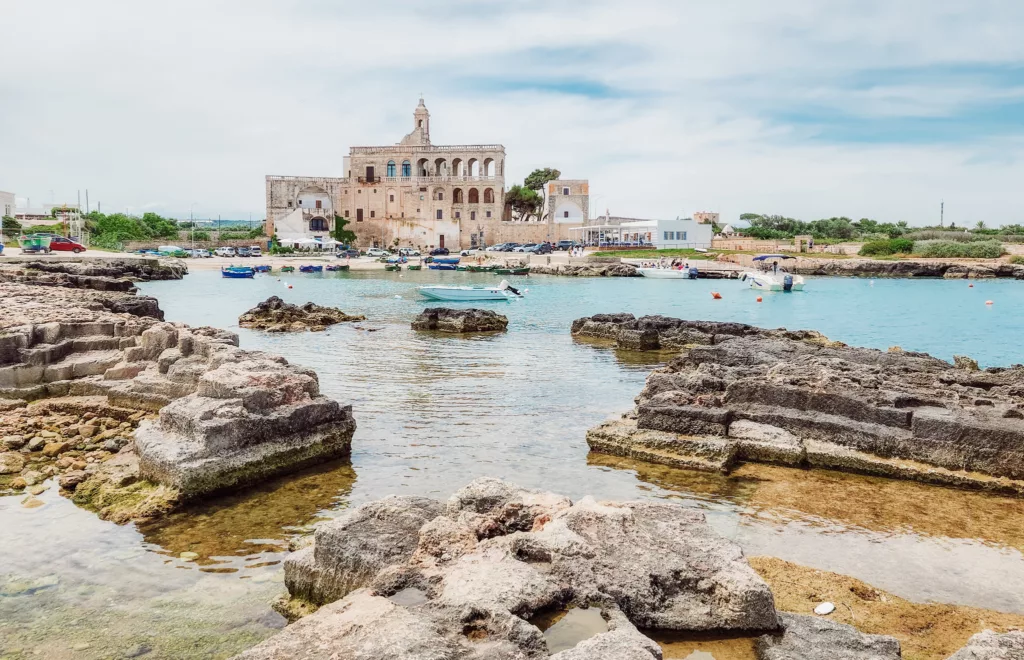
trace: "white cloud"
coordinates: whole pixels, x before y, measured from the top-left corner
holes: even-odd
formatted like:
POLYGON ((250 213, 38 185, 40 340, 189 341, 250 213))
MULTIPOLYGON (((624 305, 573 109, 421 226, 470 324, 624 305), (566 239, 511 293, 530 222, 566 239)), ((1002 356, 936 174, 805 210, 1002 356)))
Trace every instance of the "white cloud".
POLYGON ((866 142, 836 138, 799 114, 807 108, 830 122, 950 117, 974 107, 1021 103, 1024 80, 970 75, 971 68, 1024 66, 1024 4, 996 1, 813 2, 805 1, 708 3, 667 0, 535 2, 336 3, 321 1, 132 3, 125 0, 1 0, 7 39, 0 44, 0 187, 39 201, 72 201, 80 188, 109 208, 153 208, 184 216, 194 201, 197 213, 240 218, 264 210, 263 175, 273 173, 339 175, 348 145, 394 143, 408 130, 417 95, 426 94, 435 142, 501 142, 507 147, 509 176, 519 179, 535 166, 557 166, 568 176, 591 178, 595 209, 637 216, 672 216, 712 208, 731 218, 744 211, 778 212, 805 218, 838 215, 932 223, 939 199, 947 201, 947 217, 962 222, 984 218, 989 224, 1024 220, 1024 204, 1015 190, 1024 173, 1020 132, 1003 125, 922 139, 866 142), (529 89, 529 81, 609 88, 608 99, 529 89), (911 72, 964 68, 955 80, 911 72), (904 72, 897 81, 884 75, 891 69, 904 72))

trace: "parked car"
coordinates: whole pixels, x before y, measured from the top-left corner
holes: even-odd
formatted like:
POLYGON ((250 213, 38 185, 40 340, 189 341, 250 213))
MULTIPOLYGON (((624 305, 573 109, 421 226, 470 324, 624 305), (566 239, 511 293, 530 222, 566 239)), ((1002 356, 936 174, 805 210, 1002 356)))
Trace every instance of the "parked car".
POLYGON ((561 240, 555 245, 555 249, 561 251, 567 251, 574 248, 581 246, 581 243, 571 240, 561 240))
POLYGON ((234 247, 224 246, 226 247, 220 247, 215 250, 216 256, 223 257, 232 257, 236 256, 236 252, 234 247))
POLYGON ((486 248, 486 251, 491 252, 498 252, 503 251, 507 243, 500 243, 486 248))
POLYGON ((50 248, 51 251, 70 251, 76 254, 86 250, 86 247, 81 244, 70 239, 58 236, 51 237, 50 248))
POLYGON ((360 251, 353 249, 346 249, 335 252, 338 258, 358 258, 360 255, 360 251))
POLYGON ((520 245, 516 247, 510 251, 517 252, 532 252, 533 248, 538 244, 530 243, 528 244, 520 245))
POLYGON ((510 242, 505 244, 502 250, 504 252, 513 252, 516 248, 520 247, 521 244, 514 242, 510 242))
POLYGON ((414 248, 401 248, 398 254, 401 256, 421 256, 421 252, 414 248))
POLYGON ((370 248, 366 251, 366 255, 372 257, 383 257, 390 256, 390 251, 380 248, 370 248))
POLYGON ((251 256, 249 248, 245 247, 240 247, 236 249, 236 256, 240 257, 244 257, 246 258, 251 256))
POLYGON ((537 254, 552 254, 552 245, 547 242, 542 242, 544 243, 537 244, 532 251, 532 253, 537 254))
POLYGON ((430 256, 446 256, 450 254, 449 249, 443 247, 439 247, 430 251, 430 256))
POLYGON ((210 252, 206 249, 196 248, 188 251, 190 257, 195 258, 211 258, 212 256, 210 252))
POLYGON ((250 246, 249 249, 250 255, 253 257, 262 257, 262 251, 260 246, 250 246))

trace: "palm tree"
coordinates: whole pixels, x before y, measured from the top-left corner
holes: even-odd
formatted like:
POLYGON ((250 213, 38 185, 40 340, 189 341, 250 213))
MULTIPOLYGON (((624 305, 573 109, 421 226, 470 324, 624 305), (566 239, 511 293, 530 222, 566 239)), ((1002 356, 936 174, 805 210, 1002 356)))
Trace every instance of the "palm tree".
POLYGON ((976 229, 978 230, 982 230, 986 229, 986 225, 985 225, 984 221, 978 221, 976 224, 976 229))

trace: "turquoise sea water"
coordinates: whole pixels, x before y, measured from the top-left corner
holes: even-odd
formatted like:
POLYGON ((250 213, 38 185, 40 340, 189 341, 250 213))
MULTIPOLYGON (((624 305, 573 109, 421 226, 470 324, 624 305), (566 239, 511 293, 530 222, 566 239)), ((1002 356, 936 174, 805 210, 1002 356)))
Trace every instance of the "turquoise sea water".
POLYGON ((578 497, 588 494, 601 498, 667 498, 705 511, 711 523, 752 555, 765 554, 854 576, 904 597, 1024 612, 1024 535, 1015 522, 1024 512, 1021 501, 853 476, 774 469, 748 477, 694 473, 588 454, 585 429, 627 410, 660 356, 625 353, 572 340, 568 329, 574 318, 605 312, 632 312, 818 330, 832 338, 856 345, 926 351, 944 359, 968 354, 986 366, 1024 362, 1024 350, 1017 341, 1024 307, 1024 283, 1009 281, 890 280, 810 279, 805 293, 758 295, 738 281, 664 281, 635 279, 509 278, 527 297, 510 303, 465 303, 496 310, 510 317, 508 333, 463 338, 411 331, 409 323, 428 303, 414 291, 418 283, 493 284, 499 276, 451 272, 299 274, 227 281, 214 271, 198 271, 181 281, 145 283, 141 292, 158 297, 168 320, 237 330, 242 347, 272 351, 317 371, 324 394, 353 405, 358 425, 351 460, 275 481, 244 493, 207 502, 154 525, 117 527, 75 507, 52 489, 41 496, 46 506, 25 510, 17 497, 0 497, 1 583, 7 574, 46 586, 0 598, 0 657, 13 648, 26 657, 38 650, 46 657, 111 657, 144 645, 154 657, 225 657, 270 634, 284 622, 268 605, 281 588, 279 564, 289 538, 351 506, 392 493, 445 497, 475 477, 489 475, 578 497), (368 317, 365 322, 335 326, 322 333, 269 334, 237 328, 237 316, 272 294, 294 303, 311 301, 368 317), (176 559, 186 551, 201 555, 195 563, 176 559))

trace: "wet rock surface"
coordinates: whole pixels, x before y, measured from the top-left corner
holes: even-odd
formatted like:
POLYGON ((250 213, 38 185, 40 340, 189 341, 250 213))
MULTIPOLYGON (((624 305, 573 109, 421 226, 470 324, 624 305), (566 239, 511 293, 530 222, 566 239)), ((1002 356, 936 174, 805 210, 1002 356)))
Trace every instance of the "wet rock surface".
POLYGON ((899 641, 890 636, 865 634, 848 625, 833 622, 819 617, 788 614, 782 614, 781 618, 783 629, 781 633, 763 636, 758 639, 756 650, 759 660, 897 660, 902 657, 899 641))
POLYGON ((701 513, 674 504, 654 502, 598 502, 589 497, 576 502, 557 494, 525 489, 484 477, 459 490, 444 504, 420 498, 389 498, 367 505, 317 531, 313 545, 297 552, 285 563, 286 581, 295 599, 324 601, 348 593, 241 656, 245 658, 307 657, 545 658, 551 653, 542 631, 526 620, 537 614, 572 607, 597 608, 607 624, 589 638, 551 657, 564 659, 661 658, 658 646, 638 631, 638 627, 671 630, 777 630, 778 620, 770 590, 747 563, 738 547, 714 534, 701 513))
POLYGON ((805 467, 820 467, 1024 494, 1024 367, 976 369, 976 364, 961 357, 956 366, 922 353, 854 348, 830 341, 819 333, 761 329, 746 325, 624 315, 603 315, 576 320, 571 328, 575 336, 615 340, 618 345, 643 350, 672 348, 681 354, 649 376, 632 415, 594 428, 587 436, 592 449, 678 466, 727 471, 738 461, 770 462, 805 467))
POLYGON ((497 332, 507 330, 508 318, 490 310, 473 308, 459 309, 436 307, 426 309, 412 321, 411 326, 413 330, 433 331, 457 334, 479 332, 497 332))
MULTIPOLYGON (((355 425, 350 408, 320 395, 316 372, 290 364, 280 356, 238 349, 238 335, 213 328, 192 328, 126 312, 114 313, 106 303, 112 294, 129 305, 138 299, 130 294, 53 288, 40 295, 41 287, 17 283, 0 283, 0 401, 10 402, 2 410, 17 410, 28 402, 57 398, 77 400, 82 415, 109 409, 135 414, 129 460, 103 462, 102 469, 66 477, 62 483, 75 500, 118 522, 160 514, 176 502, 251 483, 265 477, 348 454, 355 425), (159 412, 159 416, 134 427, 145 416, 159 412)), ((6 447, 23 449, 55 460, 82 446, 120 456, 130 439, 85 422, 73 429, 41 430, 28 436, 23 428, 0 431, 6 447)))
POLYGON ((170 280, 182 279, 188 271, 184 261, 169 259, 92 259, 85 257, 70 259, 27 257, 17 257, 0 261, 0 282, 15 282, 29 285, 93 290, 97 291, 135 293, 134 281, 170 280))
POLYGON ((995 260, 983 262, 928 260, 908 260, 886 261, 866 259, 818 259, 802 257, 788 270, 803 275, 869 277, 911 277, 956 279, 1007 278, 1024 279, 1024 266, 995 260))
POLYGON ((310 302, 300 305, 295 305, 287 303, 277 296, 272 296, 238 318, 240 327, 264 330, 271 332, 299 332, 307 330, 318 331, 335 324, 346 322, 366 320, 364 316, 351 316, 336 308, 320 306, 310 302))
POLYGON ((1019 660, 1024 658, 1024 631, 1016 631, 1000 634, 990 630, 986 630, 971 637, 966 646, 951 656, 948 660, 1019 660))

